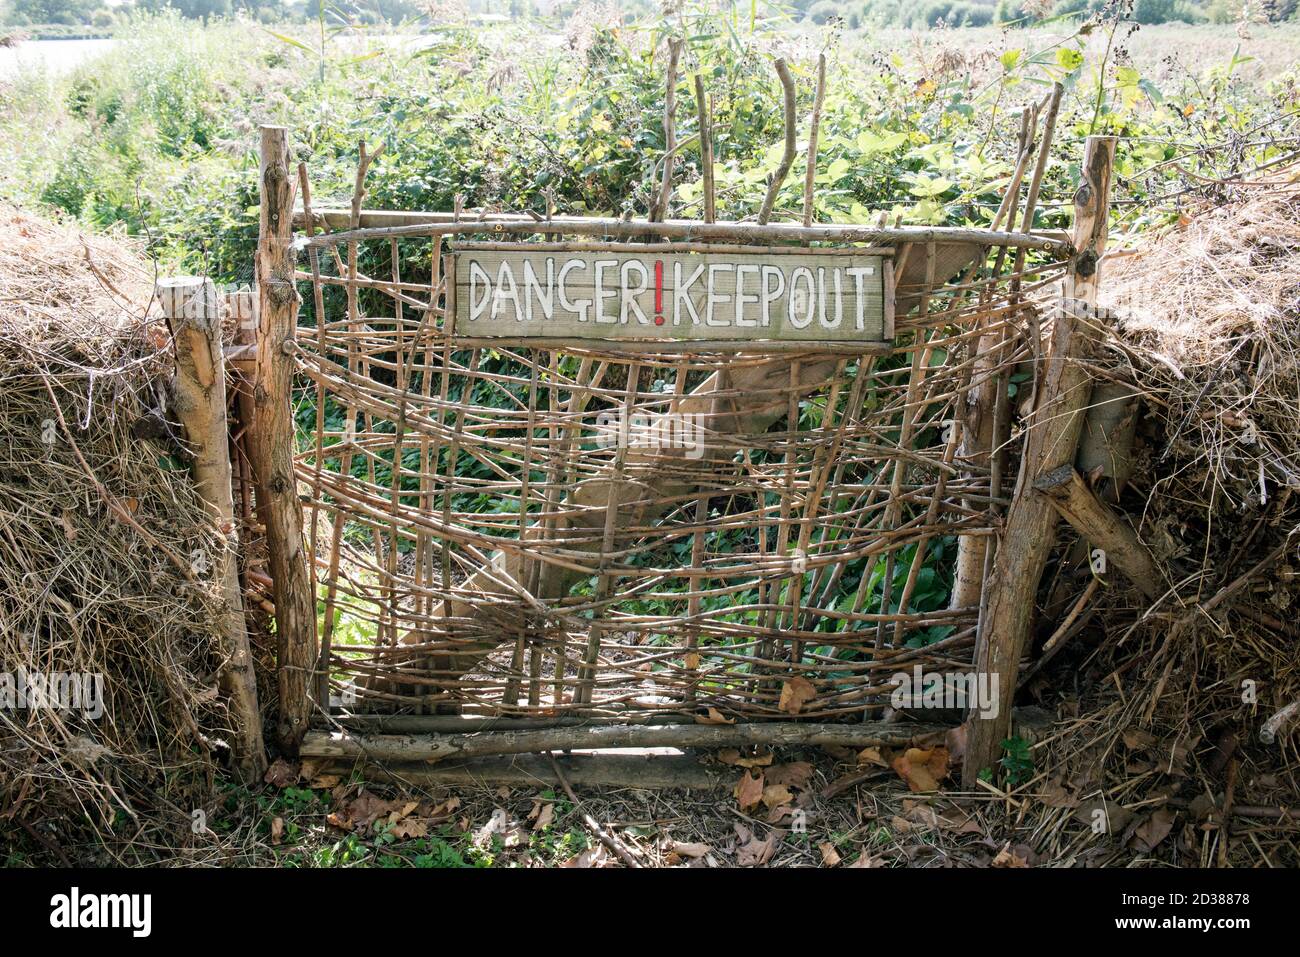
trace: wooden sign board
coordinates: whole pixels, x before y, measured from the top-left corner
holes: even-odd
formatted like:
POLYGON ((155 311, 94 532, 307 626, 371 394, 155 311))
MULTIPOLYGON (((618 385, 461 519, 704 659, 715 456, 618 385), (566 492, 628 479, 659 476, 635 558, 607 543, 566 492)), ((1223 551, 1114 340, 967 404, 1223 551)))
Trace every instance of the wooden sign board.
POLYGON ((884 256, 807 250, 758 253, 576 250, 521 245, 518 250, 461 249, 448 256, 450 307, 456 336, 475 337, 725 342, 738 344, 758 341, 839 343, 878 347, 893 340, 891 260, 884 256))

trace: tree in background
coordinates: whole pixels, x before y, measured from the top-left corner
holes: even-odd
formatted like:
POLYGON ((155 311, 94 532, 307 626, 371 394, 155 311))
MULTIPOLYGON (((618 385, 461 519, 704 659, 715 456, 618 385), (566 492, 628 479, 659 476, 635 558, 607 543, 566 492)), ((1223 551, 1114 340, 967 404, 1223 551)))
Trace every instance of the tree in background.
POLYGON ((52 24, 63 25, 78 25, 90 23, 97 12, 108 12, 100 0, 9 0, 8 4, 0 8, 3 18, 0 22, 23 26, 52 24))

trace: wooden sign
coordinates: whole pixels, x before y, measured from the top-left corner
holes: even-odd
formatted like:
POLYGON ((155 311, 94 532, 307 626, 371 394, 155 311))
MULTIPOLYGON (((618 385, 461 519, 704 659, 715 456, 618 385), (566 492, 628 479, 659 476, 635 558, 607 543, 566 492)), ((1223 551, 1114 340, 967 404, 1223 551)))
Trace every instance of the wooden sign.
POLYGON ((893 339, 891 262, 887 257, 816 250, 753 253, 658 251, 594 251, 520 245, 519 249, 459 249, 448 258, 455 335, 467 337, 640 340, 825 342, 878 346, 893 339))

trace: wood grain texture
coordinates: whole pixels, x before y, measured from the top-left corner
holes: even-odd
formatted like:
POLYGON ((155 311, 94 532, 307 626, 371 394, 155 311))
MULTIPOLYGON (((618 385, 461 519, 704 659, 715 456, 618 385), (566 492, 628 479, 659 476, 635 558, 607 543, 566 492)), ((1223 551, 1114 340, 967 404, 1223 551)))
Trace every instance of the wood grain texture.
POLYGON ((887 319, 884 259, 878 256, 778 255, 567 251, 538 252, 522 249, 462 251, 452 255, 455 334, 463 336, 621 340, 885 342, 893 337, 887 319))

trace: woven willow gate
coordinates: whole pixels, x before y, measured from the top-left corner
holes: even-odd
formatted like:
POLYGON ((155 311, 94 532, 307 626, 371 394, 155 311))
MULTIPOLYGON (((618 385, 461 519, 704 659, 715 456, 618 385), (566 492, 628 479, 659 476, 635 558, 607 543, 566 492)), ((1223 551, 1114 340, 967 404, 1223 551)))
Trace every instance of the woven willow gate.
MULTIPOLYGON (((934 569, 991 536, 1005 495, 1009 438, 1006 378, 1035 352, 1024 332, 1036 316, 1025 299, 1063 277, 1070 244, 1042 234, 950 229, 769 226, 363 211, 358 198, 352 211, 306 211, 299 215, 297 282, 312 317, 281 350, 314 393, 315 435, 294 457, 320 623, 309 695, 339 716, 381 713, 517 719, 510 727, 677 722, 739 728, 795 719, 820 727, 878 717, 899 671, 969 672, 979 608, 950 602, 934 569), (553 249, 576 253, 871 255, 888 264, 894 340, 890 343, 617 341, 467 336, 456 328, 445 268, 456 251, 553 249)), ((307 743, 304 754, 385 756, 334 737, 307 743)), ((447 719, 410 719, 404 726, 447 730, 447 719)), ((1015 222, 1010 198, 997 222, 1015 222)), ((1026 143, 1015 184, 1034 150, 1026 143)))

